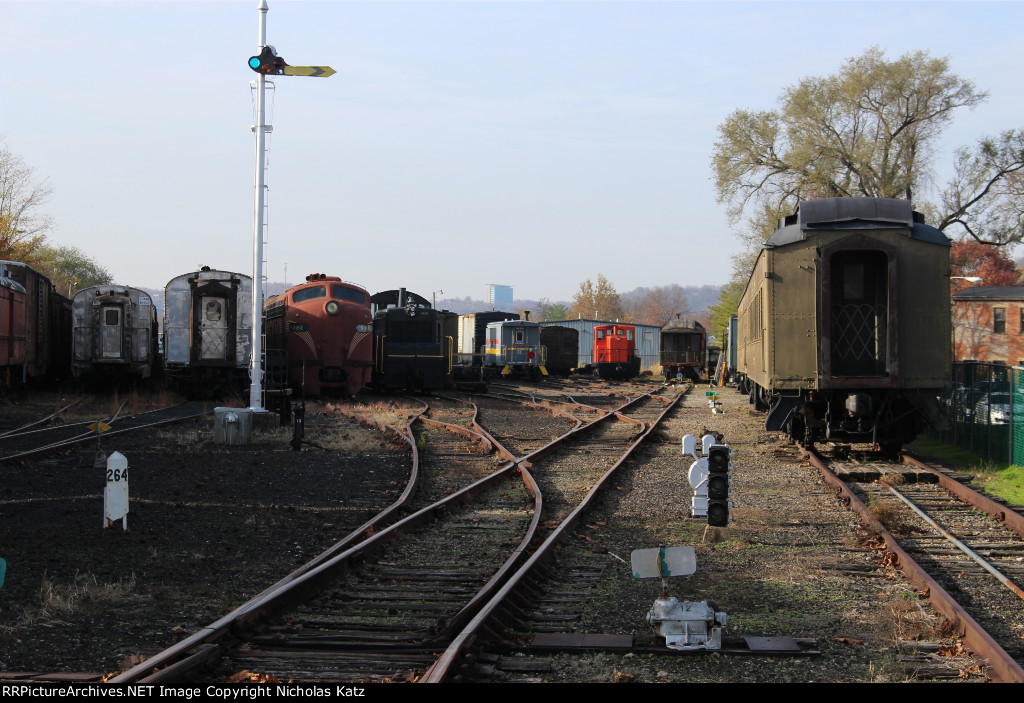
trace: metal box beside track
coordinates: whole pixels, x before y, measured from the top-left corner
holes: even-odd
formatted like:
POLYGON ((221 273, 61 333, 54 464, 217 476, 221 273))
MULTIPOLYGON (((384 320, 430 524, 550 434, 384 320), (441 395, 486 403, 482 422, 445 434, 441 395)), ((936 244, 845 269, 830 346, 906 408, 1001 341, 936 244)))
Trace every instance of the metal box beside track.
POLYGON ((253 413, 251 408, 215 407, 214 412, 214 443, 218 445, 227 445, 244 446, 249 444, 251 438, 253 413))

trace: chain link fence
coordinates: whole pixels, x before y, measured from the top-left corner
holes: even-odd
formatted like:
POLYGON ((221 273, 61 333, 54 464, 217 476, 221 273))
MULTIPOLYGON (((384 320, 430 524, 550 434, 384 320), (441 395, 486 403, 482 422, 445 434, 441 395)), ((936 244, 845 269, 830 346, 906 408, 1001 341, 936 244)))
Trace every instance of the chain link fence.
POLYGON ((972 362, 953 364, 952 388, 940 399, 948 414, 949 429, 944 431, 929 430, 930 434, 945 442, 973 452, 986 459, 1009 464, 1024 465, 1024 367, 972 362))

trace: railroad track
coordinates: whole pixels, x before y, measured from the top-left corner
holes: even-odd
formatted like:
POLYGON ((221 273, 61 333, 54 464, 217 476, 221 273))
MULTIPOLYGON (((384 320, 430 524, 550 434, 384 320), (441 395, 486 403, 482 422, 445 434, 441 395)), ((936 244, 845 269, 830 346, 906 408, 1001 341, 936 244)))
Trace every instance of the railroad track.
POLYGON ((183 403, 154 410, 130 415, 121 415, 128 401, 124 401, 116 412, 105 418, 13 433, 0 438, 0 462, 38 460, 42 457, 60 455, 76 445, 107 438, 124 433, 178 422, 202 416, 209 411, 209 405, 195 402, 183 403), (88 426, 96 422, 102 422, 110 427, 100 435, 88 426))
MULTIPOLYGON (((609 473, 638 445, 654 423, 623 416, 627 412, 650 418, 669 407, 670 400, 642 397, 590 424, 567 423, 565 418, 551 414, 564 434, 490 472, 487 476, 347 547, 334 549, 191 638, 116 678, 117 682, 194 679, 197 665, 214 661, 212 678, 242 680, 252 671, 284 681, 415 680, 429 666, 433 675, 443 677, 460 656, 464 629, 539 545, 548 544, 562 525, 568 524, 609 473), (619 449, 609 453, 606 447, 617 444, 619 449), (443 653, 443 663, 431 665, 443 653)), ((434 453, 437 461, 473 454, 480 437, 466 437, 464 446, 452 438, 436 442, 435 429, 417 430, 410 421, 408 439, 415 450, 420 443, 425 454, 434 453)), ((448 401, 430 410, 436 417, 446 416, 464 429, 471 423, 467 410, 448 401)), ((417 416, 415 422, 446 421, 417 416)))
POLYGON ((839 490, 872 531, 879 535, 888 551, 887 561, 903 572, 910 582, 947 618, 943 628, 962 637, 968 649, 988 661, 990 678, 1000 681, 1024 683, 1024 589, 1024 518, 966 486, 910 457, 906 463, 876 461, 866 468, 854 460, 826 460, 812 451, 807 456, 831 485, 839 490), (858 476, 866 472, 880 476, 876 481, 847 485, 838 476, 844 474, 858 476))

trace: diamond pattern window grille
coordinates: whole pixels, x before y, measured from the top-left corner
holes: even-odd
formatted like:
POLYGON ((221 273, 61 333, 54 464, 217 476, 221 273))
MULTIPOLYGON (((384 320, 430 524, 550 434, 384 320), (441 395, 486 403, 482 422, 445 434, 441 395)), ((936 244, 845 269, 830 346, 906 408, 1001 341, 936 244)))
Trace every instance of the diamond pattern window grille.
POLYGON ((885 307, 880 305, 860 304, 833 305, 833 328, 832 357, 842 362, 862 363, 867 362, 875 362, 884 367, 886 346, 885 331, 885 307))

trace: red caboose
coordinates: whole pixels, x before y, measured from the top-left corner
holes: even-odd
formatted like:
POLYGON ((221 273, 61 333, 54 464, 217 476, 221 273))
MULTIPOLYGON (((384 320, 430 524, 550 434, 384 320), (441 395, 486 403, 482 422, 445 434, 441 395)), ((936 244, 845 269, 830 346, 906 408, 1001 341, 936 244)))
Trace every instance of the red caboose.
POLYGON ((594 334, 593 360, 599 377, 625 379, 632 378, 640 373, 640 359, 635 352, 635 329, 632 325, 615 324, 595 326, 594 334))
POLYGON ((336 395, 353 396, 369 383, 372 369, 372 322, 369 293, 360 287, 323 274, 307 275, 307 282, 269 299, 265 304, 267 351, 287 350, 288 384, 308 395, 336 395))

